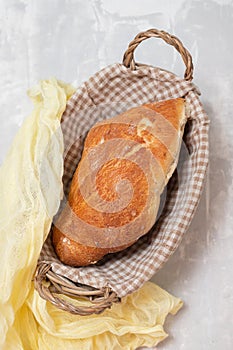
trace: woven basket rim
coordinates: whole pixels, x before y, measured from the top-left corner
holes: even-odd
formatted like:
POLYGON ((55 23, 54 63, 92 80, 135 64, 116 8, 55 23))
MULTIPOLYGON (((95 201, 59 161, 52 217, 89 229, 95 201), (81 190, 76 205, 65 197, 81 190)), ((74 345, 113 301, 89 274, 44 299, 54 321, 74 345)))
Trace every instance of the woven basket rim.
POLYGON ((49 301, 58 308, 77 315, 85 316, 93 314, 99 314, 106 309, 111 307, 113 303, 119 302, 120 298, 108 287, 102 289, 98 289, 90 286, 75 283, 68 279, 53 272, 50 263, 42 262, 38 264, 34 279, 34 285, 40 296, 44 299, 49 301), (70 297, 81 298, 85 301, 85 305, 78 306, 57 295, 65 295, 70 297), (43 283, 46 281, 50 283, 43 283), (87 306, 87 301, 89 302, 87 306))

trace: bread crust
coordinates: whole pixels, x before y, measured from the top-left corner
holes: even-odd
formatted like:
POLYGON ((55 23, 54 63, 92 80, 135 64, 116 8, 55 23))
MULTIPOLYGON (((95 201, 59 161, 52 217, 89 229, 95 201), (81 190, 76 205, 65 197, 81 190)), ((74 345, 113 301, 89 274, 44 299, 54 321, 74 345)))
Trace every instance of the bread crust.
POLYGON ((83 154, 72 180, 68 201, 67 205, 60 215, 53 228, 53 245, 60 260, 67 265, 76 266, 86 266, 97 262, 107 254, 122 250, 130 246, 141 236, 148 232, 156 220, 159 204, 160 195, 173 172, 177 164, 184 127, 187 117, 185 111, 185 102, 183 98, 179 98, 159 102, 151 103, 131 109, 115 117, 96 124, 89 132, 85 140, 83 154), (118 154, 115 153, 118 146, 119 148, 118 154))

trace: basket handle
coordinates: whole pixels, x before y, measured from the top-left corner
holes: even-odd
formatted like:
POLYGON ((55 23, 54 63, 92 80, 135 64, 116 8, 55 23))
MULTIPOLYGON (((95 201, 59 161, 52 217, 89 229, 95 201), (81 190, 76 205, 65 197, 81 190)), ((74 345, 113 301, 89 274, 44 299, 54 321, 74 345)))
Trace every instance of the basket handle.
POLYGON ((166 43, 175 47, 175 48, 180 54, 186 67, 185 73, 184 75, 184 79, 190 81, 193 79, 193 69, 192 57, 189 51, 185 48, 180 40, 176 37, 162 30, 152 29, 139 33, 129 44, 128 47, 123 57, 123 65, 128 68, 135 71, 137 66, 144 66, 135 62, 134 57, 134 52, 138 45, 143 41, 147 39, 152 37, 159 38, 163 39, 166 43))

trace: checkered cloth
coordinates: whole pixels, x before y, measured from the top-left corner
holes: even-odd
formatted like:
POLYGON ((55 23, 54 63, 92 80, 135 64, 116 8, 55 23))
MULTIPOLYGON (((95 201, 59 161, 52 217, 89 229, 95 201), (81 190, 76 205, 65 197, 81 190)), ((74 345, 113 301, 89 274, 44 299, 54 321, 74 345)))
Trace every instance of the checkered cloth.
POLYGON ((165 263, 178 246, 192 219, 200 197, 202 189, 208 162, 208 135, 209 121, 198 98, 199 92, 195 85, 176 76, 170 72, 154 67, 144 66, 133 71, 120 64, 114 64, 101 70, 80 86, 68 102, 62 121, 62 127, 64 138, 65 151, 64 174, 63 179, 65 196, 67 197, 72 177, 80 159, 84 140, 88 131, 96 122, 116 115, 128 109, 145 103, 185 96, 190 108, 190 116, 185 129, 184 140, 181 150, 178 166, 167 186, 163 205, 160 209, 160 215, 153 228, 133 245, 123 252, 108 255, 100 262, 92 266, 75 268, 67 266, 59 261, 54 251, 49 234, 41 252, 40 260, 51 264, 52 270, 57 274, 65 277, 73 281, 100 289, 107 286, 116 292, 118 296, 122 297, 136 290, 152 277, 165 263))

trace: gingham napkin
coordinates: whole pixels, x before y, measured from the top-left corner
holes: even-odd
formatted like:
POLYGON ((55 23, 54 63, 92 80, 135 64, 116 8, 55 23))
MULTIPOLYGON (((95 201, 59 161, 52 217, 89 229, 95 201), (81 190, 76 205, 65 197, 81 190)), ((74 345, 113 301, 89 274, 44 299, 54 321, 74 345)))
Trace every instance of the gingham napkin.
POLYGON ((190 115, 185 129, 184 140, 182 147, 178 166, 167 186, 164 197, 165 204, 160 211, 160 215, 150 232, 137 241, 134 245, 122 252, 111 254, 95 265, 84 267, 74 268, 67 266, 60 262, 55 253, 49 235, 43 247, 39 261, 44 261, 51 264, 53 272, 76 282, 100 289, 107 286, 116 292, 118 296, 122 297, 136 290, 152 277, 165 263, 178 246, 192 219, 201 194, 208 162, 208 136, 209 120, 198 97, 199 93, 195 85, 178 77, 172 73, 155 67, 144 66, 133 71, 120 64, 114 64, 101 70, 80 86, 68 102, 67 107, 63 115, 62 122, 65 150, 64 174, 63 178, 65 198, 67 197, 71 180, 81 156, 83 142, 88 131, 96 122, 111 117, 128 109, 145 103, 185 96, 190 108, 190 115))

